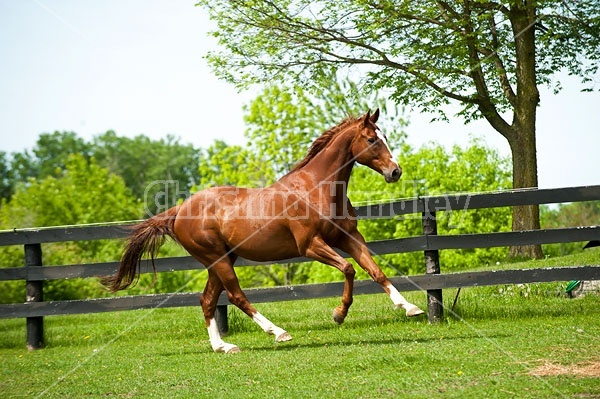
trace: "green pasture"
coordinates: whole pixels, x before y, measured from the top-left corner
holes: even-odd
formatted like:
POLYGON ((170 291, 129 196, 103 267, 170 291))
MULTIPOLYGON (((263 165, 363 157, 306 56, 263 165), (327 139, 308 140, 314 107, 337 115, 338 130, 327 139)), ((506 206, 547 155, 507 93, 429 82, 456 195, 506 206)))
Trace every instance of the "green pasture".
MULTIPOLYGON (((145 310, 87 315, 46 317, 46 349, 30 352, 25 349, 25 320, 0 320, 0 395, 4 398, 204 398, 497 398, 600 398, 600 295, 571 299, 562 294, 567 282, 467 288, 461 291, 454 312, 450 311, 457 290, 444 290, 446 317, 442 323, 430 326, 425 317, 407 319, 402 312, 394 311, 391 302, 384 294, 357 296, 345 323, 339 327, 331 320, 331 313, 340 298, 257 304, 260 312, 291 333, 294 340, 278 345, 237 309, 230 308, 230 333, 226 340, 239 346, 243 352, 231 355, 212 353, 199 308, 145 310)), ((426 309, 426 298, 424 292, 412 292, 405 296, 426 309)))

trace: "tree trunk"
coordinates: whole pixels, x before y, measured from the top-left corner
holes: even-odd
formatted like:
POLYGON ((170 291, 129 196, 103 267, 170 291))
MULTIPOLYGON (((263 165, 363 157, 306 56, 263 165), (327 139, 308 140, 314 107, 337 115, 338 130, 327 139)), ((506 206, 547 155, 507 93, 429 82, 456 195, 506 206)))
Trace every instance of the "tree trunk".
MULTIPOLYGON (((518 132, 516 140, 510 143, 512 155, 513 171, 513 188, 518 189, 529 188, 538 186, 537 173, 537 162, 535 138, 535 130, 527 129, 522 129, 518 132)), ((540 229, 539 208, 538 204, 528 206, 517 206, 513 207, 512 220, 512 231, 534 230, 540 229)), ((509 257, 543 258, 542 245, 530 245, 528 246, 514 246, 510 248, 509 257)), ((536 119, 529 116, 525 119, 536 119)))
MULTIPOLYGON (((513 165, 513 189, 538 187, 536 146, 535 133, 536 111, 539 100, 539 92, 537 88, 535 58, 535 36, 534 25, 536 18, 535 2, 516 1, 510 11, 510 17, 514 35, 516 55, 516 71, 517 95, 515 101, 512 128, 512 132, 509 136, 509 143, 511 148, 513 165)), ((539 213, 539 205, 519 206, 513 208, 513 220, 512 225, 513 231, 532 230, 540 228, 539 213)), ((510 256, 517 257, 540 258, 544 256, 540 245, 510 247, 510 256)))

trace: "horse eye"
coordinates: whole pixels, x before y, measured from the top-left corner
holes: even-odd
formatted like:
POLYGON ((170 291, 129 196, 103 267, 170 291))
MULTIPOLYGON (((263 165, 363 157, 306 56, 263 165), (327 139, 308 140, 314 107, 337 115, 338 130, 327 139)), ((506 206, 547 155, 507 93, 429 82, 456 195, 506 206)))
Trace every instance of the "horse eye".
POLYGON ((372 144, 376 142, 376 138, 372 137, 369 137, 368 140, 369 143, 372 144))

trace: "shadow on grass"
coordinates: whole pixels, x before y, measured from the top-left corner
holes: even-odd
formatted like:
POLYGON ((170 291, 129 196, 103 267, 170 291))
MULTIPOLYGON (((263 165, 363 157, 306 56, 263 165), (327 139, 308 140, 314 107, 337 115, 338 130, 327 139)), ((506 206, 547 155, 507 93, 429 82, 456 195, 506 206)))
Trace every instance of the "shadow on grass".
MULTIPOLYGON (((408 338, 404 337, 375 339, 377 338, 361 339, 356 341, 348 340, 329 340, 325 339, 306 341, 308 339, 313 339, 304 337, 283 343, 274 343, 271 336, 264 336, 265 341, 264 344, 255 342, 240 345, 241 353, 248 352, 260 353, 263 352, 288 351, 306 349, 329 348, 347 348, 353 345, 384 346, 395 345, 425 344, 432 343, 440 343, 440 337, 430 337, 408 338)), ((482 339, 482 336, 477 334, 462 334, 459 336, 452 336, 444 337, 443 341, 465 341, 477 339, 482 339)), ((498 339, 507 338, 512 335, 503 333, 486 334, 485 339, 498 339)), ((181 351, 167 351, 154 354, 162 357, 181 356, 181 351)), ((202 353, 213 352, 207 340, 206 345, 201 347, 197 352, 202 353)), ((225 354, 214 354, 217 356, 222 356, 225 354)), ((256 334, 263 334, 261 331, 256 334)))

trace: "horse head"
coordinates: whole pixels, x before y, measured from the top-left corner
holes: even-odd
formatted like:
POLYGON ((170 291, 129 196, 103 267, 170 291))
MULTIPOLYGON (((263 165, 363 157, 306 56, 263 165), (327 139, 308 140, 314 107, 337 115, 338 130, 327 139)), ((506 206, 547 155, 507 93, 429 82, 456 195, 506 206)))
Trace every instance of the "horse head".
POLYGON ((366 166, 383 175, 388 183, 394 182, 398 181, 402 173, 402 170, 394 159, 387 142, 387 138, 376 124, 379 116, 379 108, 372 115, 369 110, 364 117, 359 120, 358 127, 358 131, 353 140, 351 149, 353 157, 357 162, 366 166))

